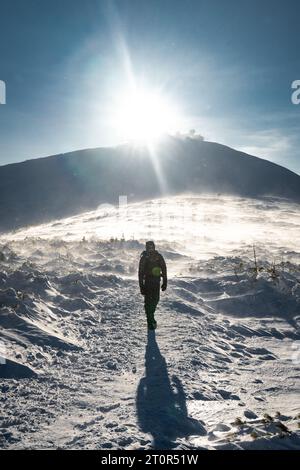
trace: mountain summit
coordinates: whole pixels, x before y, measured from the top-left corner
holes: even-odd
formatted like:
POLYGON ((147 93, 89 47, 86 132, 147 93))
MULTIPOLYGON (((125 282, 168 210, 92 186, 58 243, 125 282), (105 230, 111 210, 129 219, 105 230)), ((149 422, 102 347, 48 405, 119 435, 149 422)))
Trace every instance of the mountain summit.
POLYGON ((128 144, 113 148, 99 148, 83 150, 25 161, 0 167, 0 228, 2 232, 24 226, 48 221, 96 208, 101 203, 117 204, 119 195, 128 195, 128 202, 187 192, 203 193, 231 194, 249 197, 273 196, 287 198, 297 202, 300 201, 300 176, 287 169, 269 161, 237 151, 221 144, 189 138, 182 139, 173 137, 166 137, 158 147, 151 150, 145 146, 134 146, 128 144))

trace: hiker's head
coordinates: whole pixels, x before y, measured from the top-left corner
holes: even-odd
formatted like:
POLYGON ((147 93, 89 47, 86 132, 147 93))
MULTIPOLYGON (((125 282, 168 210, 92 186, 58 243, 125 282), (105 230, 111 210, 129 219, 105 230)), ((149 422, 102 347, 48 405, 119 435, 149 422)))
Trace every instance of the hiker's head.
POLYGON ((155 252, 155 245, 153 241, 147 241, 146 244, 146 251, 149 253, 153 252, 154 250, 155 252))

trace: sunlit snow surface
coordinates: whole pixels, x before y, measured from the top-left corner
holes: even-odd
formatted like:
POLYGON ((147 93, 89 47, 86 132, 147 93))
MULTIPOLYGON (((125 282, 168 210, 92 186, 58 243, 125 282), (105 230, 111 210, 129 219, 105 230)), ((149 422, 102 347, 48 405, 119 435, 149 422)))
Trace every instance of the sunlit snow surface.
POLYGON ((171 242, 175 244, 176 248, 184 252, 192 253, 195 258, 209 258, 212 254, 223 255, 237 249, 241 249, 254 243, 264 250, 272 252, 274 256, 283 256, 294 251, 296 256, 300 245, 300 205, 289 201, 272 198, 256 199, 207 195, 209 196, 179 196, 171 198, 166 198, 133 204, 121 204, 117 207, 109 205, 100 205, 98 210, 89 212, 55 222, 18 231, 8 239, 21 240, 25 237, 40 237, 48 239, 57 238, 69 241, 92 237, 97 239, 108 240, 112 238, 119 238, 142 240, 152 238, 158 242, 171 242))
POLYGON ((138 203, 117 208, 100 206, 98 210, 1 236, 0 307, 0 354, 8 360, 0 366, 0 383, 1 395, 0 448, 117 448, 130 449, 169 448, 300 448, 299 429, 300 327, 300 206, 285 200, 185 195, 138 203), (166 258, 169 274, 168 291, 162 294, 157 313, 158 327, 156 334, 147 335, 143 306, 137 283, 137 268, 140 254, 147 239, 153 239, 166 258))

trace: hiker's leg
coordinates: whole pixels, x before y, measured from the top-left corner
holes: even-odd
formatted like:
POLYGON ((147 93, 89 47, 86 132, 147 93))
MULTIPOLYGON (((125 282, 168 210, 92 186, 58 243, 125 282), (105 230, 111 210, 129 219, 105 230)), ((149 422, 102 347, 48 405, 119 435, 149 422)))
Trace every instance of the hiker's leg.
POLYGON ((155 302, 153 302, 153 298, 150 296, 145 296, 145 311, 147 319, 148 326, 151 326, 154 322, 154 314, 156 306, 155 302))
POLYGON ((145 310, 147 318, 148 326, 152 327, 157 325, 154 318, 154 314, 159 300, 160 290, 160 283, 155 279, 146 279, 145 288, 146 292, 145 297, 145 310))
POLYGON ((147 310, 146 310, 148 325, 152 326, 156 326, 156 322, 154 316, 158 302, 159 302, 159 290, 157 289, 153 290, 147 299, 147 310))

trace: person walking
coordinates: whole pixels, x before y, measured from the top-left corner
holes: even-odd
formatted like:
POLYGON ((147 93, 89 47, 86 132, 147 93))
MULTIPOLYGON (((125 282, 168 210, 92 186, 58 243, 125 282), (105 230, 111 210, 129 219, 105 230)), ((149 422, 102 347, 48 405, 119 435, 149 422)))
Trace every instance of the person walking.
POLYGON ((162 255, 155 249, 155 245, 153 241, 146 241, 146 250, 141 253, 138 272, 140 292, 144 297, 144 306, 147 319, 148 328, 152 330, 158 326, 154 316, 155 311, 160 298, 160 287, 163 292, 167 289, 167 269, 165 261, 162 255), (162 286, 160 282, 161 277, 163 281, 162 286))

